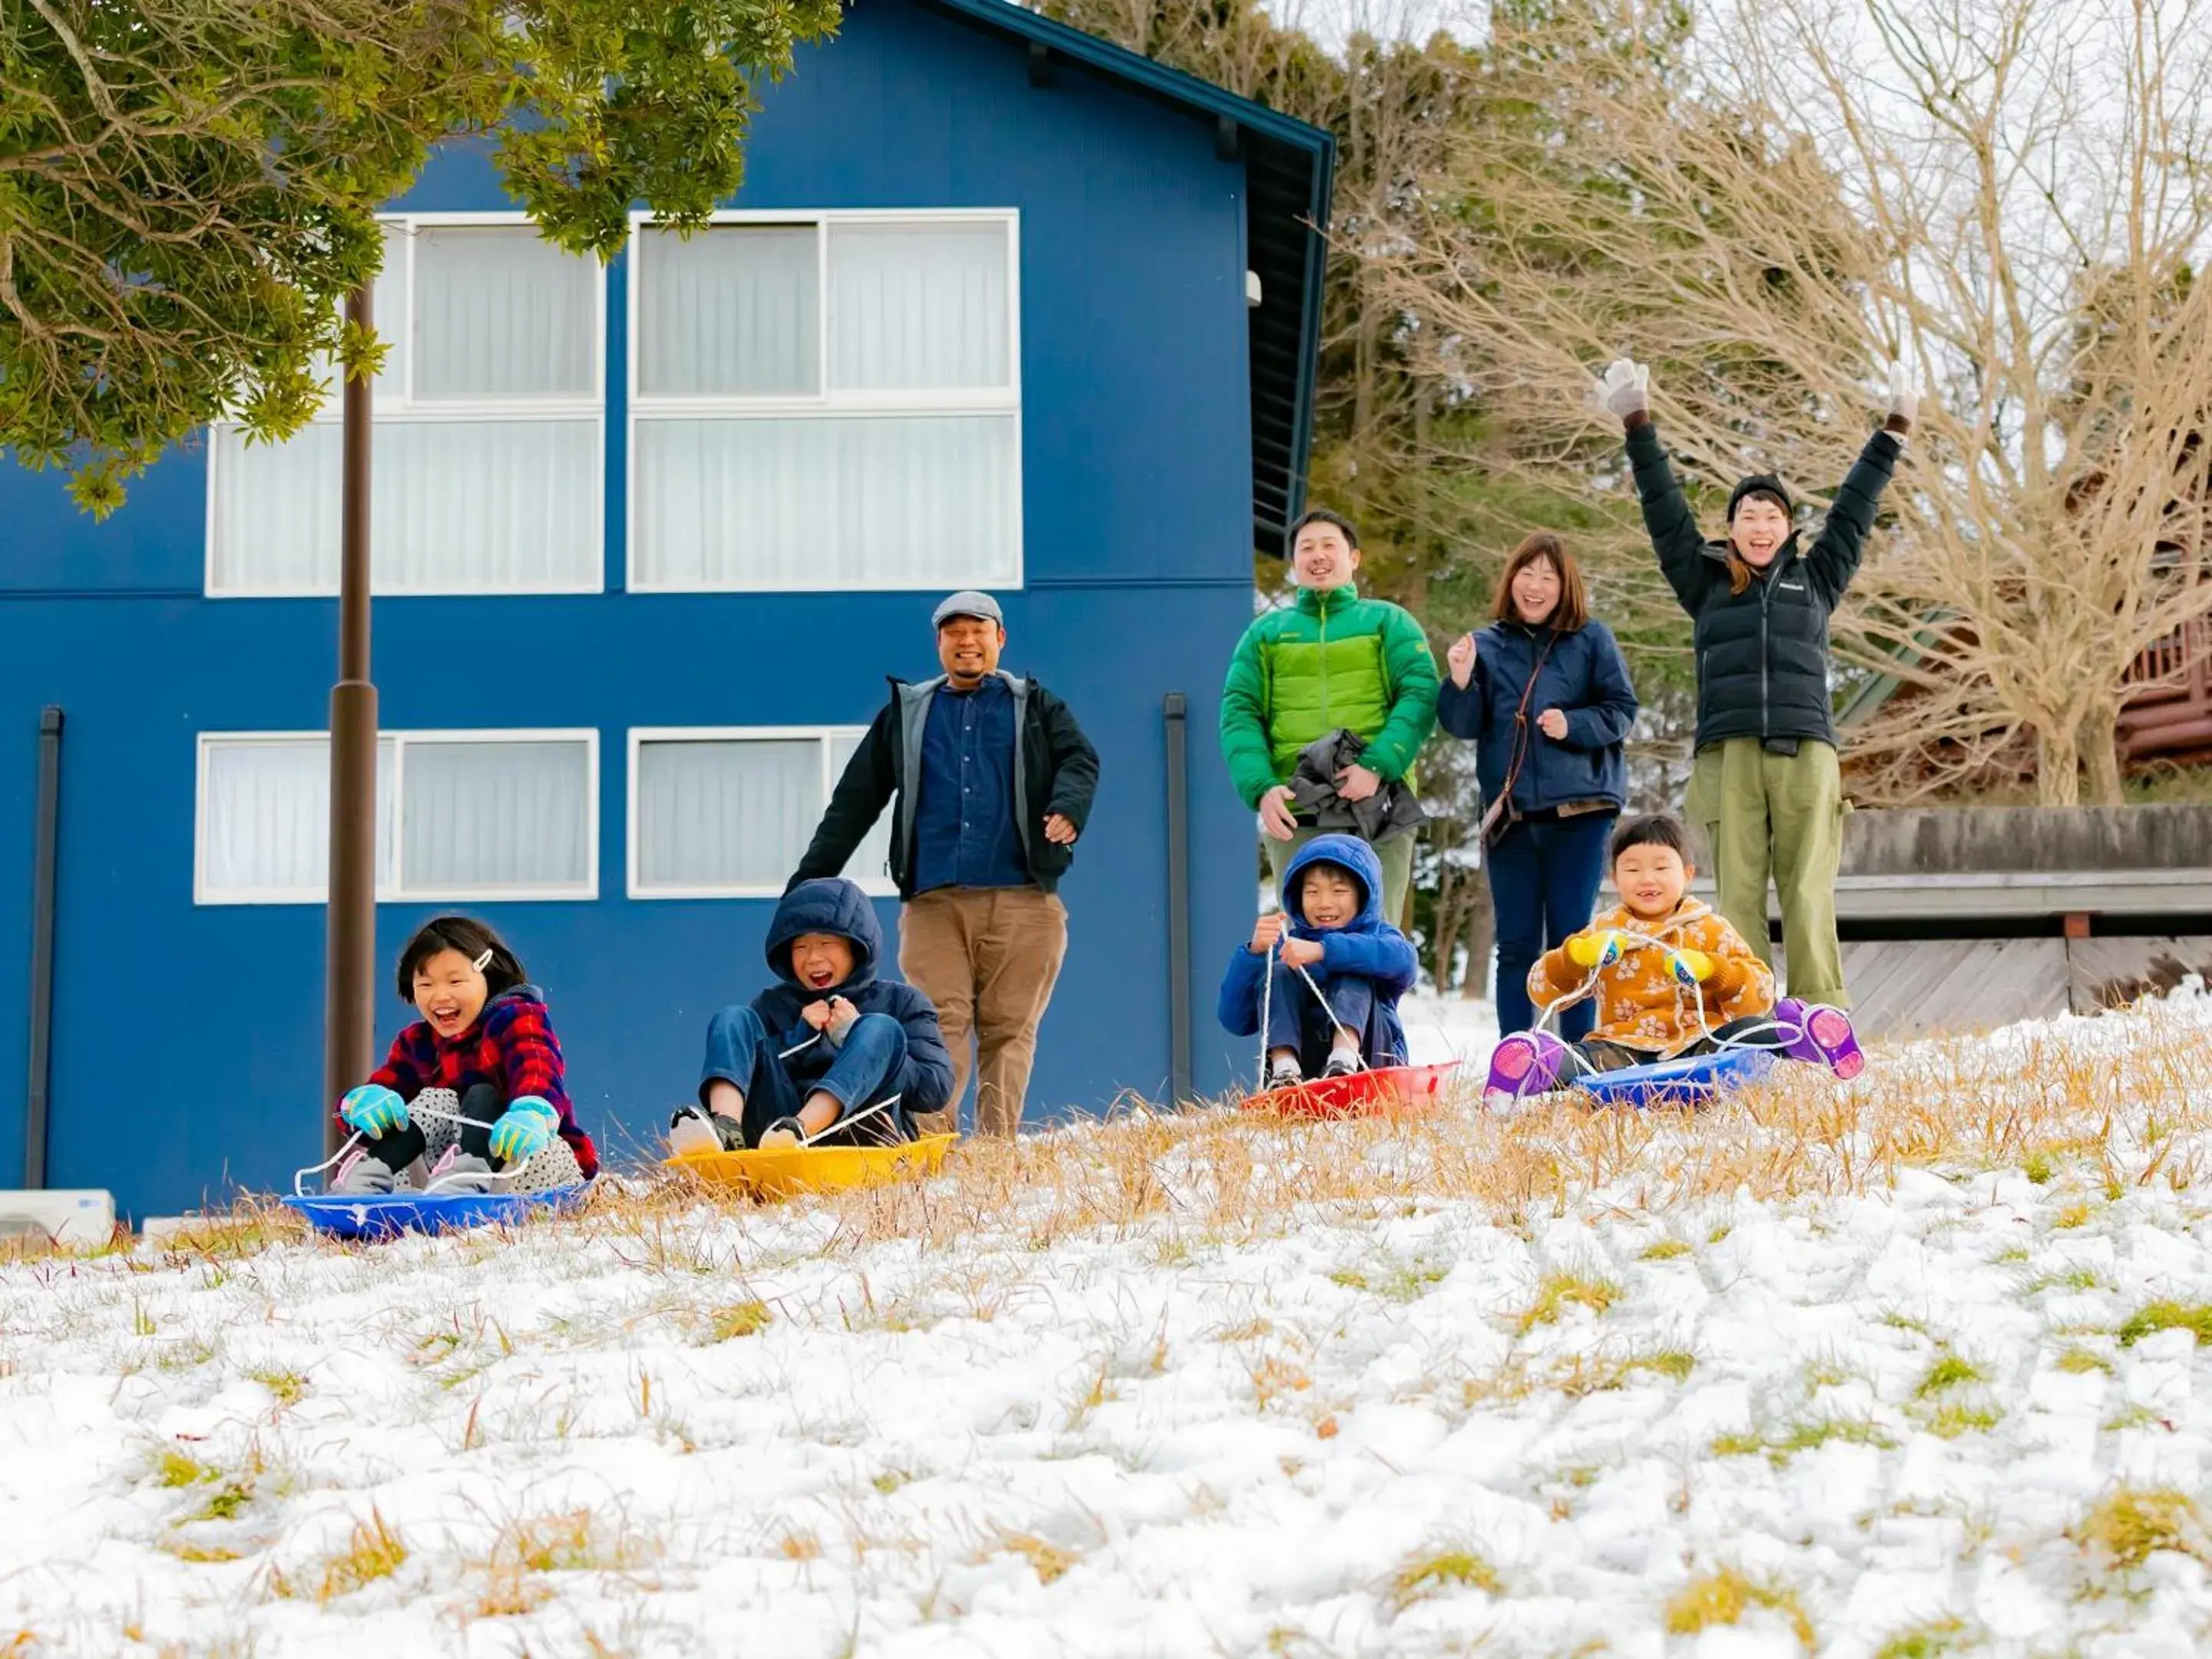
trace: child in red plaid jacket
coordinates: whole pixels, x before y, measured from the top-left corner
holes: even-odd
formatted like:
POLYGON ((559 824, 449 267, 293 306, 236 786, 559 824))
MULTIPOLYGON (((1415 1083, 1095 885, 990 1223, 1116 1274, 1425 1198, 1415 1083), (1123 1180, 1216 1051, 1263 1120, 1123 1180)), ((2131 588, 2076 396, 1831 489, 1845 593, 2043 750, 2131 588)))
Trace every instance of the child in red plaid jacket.
POLYGON ((398 1034, 384 1064, 338 1103, 338 1117, 367 1145, 360 1155, 339 1169, 333 1192, 389 1194, 416 1158, 430 1154, 440 1190, 489 1191, 495 1174, 506 1178, 505 1190, 536 1191, 589 1180, 597 1173, 596 1148, 577 1123, 565 1088, 562 1055, 543 999, 508 948, 488 926, 470 917, 443 915, 422 927, 401 953, 397 975, 398 992, 423 1016, 398 1034))

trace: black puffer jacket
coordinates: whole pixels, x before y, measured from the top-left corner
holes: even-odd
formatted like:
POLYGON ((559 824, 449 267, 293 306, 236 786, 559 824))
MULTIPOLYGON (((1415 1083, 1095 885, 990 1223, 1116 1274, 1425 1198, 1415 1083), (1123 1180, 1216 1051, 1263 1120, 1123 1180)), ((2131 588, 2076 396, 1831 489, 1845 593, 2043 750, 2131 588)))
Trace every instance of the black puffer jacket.
POLYGON ((1835 746, 1829 691, 1829 618, 1858 568, 1881 494, 1892 476, 1902 444, 1889 430, 1875 432, 1835 495, 1830 515, 1807 548, 1793 532, 1766 571, 1740 593, 1731 593, 1726 542, 1707 543, 1700 534, 1651 422, 1643 419, 1629 428, 1627 444, 1648 532, 1663 573, 1693 622, 1698 684, 1697 748, 1738 737, 1808 738, 1835 746))

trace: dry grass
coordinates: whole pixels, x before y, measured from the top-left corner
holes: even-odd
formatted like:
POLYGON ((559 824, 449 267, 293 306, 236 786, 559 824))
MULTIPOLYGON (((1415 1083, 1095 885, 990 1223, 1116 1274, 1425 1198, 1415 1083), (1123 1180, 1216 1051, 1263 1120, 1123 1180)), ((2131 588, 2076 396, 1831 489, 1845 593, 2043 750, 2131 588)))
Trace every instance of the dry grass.
POLYGON ((280 1571, 271 1571, 270 1592, 283 1598, 310 1597, 320 1607, 394 1574, 408 1558, 408 1548, 374 1507, 368 1521, 356 1524, 347 1544, 319 1564, 310 1578, 295 1579, 280 1571))
POLYGON ((2091 1508, 2069 1534, 2101 1568, 2125 1574, 2142 1566, 2154 1553, 2172 1551, 2212 1566, 2212 1536, 2208 1536, 2206 1519, 2191 1496, 2173 1489, 2139 1489, 2123 1486, 2107 1494, 2091 1508))
POLYGON ((1695 1636, 1715 1626, 1735 1626, 1753 1611, 1770 1611, 1786 1620, 1801 1646, 1810 1651, 1816 1643, 1814 1626, 1794 1592, 1752 1579, 1730 1567, 1693 1578, 1668 1601, 1664 1614, 1664 1627, 1670 1635, 1695 1636))
POLYGON ((1395 1612, 1402 1612, 1415 1603, 1460 1589, 1474 1589, 1493 1597, 1505 1594, 1505 1584, 1498 1571, 1481 1553, 1464 1546, 1419 1552, 1407 1558, 1390 1576, 1386 1593, 1395 1612))

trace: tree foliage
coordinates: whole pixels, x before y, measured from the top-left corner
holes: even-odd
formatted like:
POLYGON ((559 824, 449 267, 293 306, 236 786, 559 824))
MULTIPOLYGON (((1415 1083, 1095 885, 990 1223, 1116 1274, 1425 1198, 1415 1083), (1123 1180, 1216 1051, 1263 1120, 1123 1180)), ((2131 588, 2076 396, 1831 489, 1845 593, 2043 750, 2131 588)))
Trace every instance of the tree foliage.
POLYGON ((9 0, 0 37, 0 441, 30 466, 70 465, 78 501, 98 513, 119 501, 123 479, 217 415, 234 416, 256 440, 279 441, 298 431, 329 391, 328 363, 372 364, 374 343, 341 336, 342 297, 374 276, 383 249, 374 213, 416 179, 432 144, 460 136, 486 138, 508 189, 559 246, 608 258, 623 244, 631 205, 642 200, 678 227, 696 225, 739 185, 756 79, 787 71, 797 45, 835 31, 837 0, 9 0))

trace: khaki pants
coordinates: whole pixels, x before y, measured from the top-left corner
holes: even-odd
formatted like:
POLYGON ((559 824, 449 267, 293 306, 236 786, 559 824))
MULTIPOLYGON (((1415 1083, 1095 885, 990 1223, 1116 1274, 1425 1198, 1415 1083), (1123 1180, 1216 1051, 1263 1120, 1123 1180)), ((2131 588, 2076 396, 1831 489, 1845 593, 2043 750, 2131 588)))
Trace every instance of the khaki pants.
MULTIPOLYGON (((1409 888, 1417 831, 1408 830, 1371 846, 1382 866, 1385 890, 1382 900, 1383 917, 1393 927, 1403 926, 1405 902, 1409 888)), ((1279 894, 1285 871, 1296 854, 1321 834, 1346 832, 1322 830, 1310 826, 1300 826, 1287 842, 1263 834, 1262 840, 1271 874, 1279 894)))
POLYGON ((1002 889, 942 888, 908 901, 901 914, 899 963, 903 976, 933 1002, 953 1066, 953 1084, 949 1106, 939 1113, 916 1115, 923 1133, 957 1133, 959 1107, 970 1074, 970 1033, 975 1041, 978 1080, 975 1127, 977 1133, 1012 1138, 1019 1129, 1038 1030, 1066 951, 1066 913, 1057 896, 1032 887, 1002 889))
POLYGON ((1719 911, 1771 966, 1766 902, 1770 873, 1779 895, 1790 996, 1847 1008, 1836 919, 1835 888, 1840 860, 1844 804, 1837 751, 1825 743, 1805 739, 1794 757, 1768 754, 1756 738, 1730 738, 1698 751, 1687 793, 1687 812, 1705 833, 1713 857, 1719 911))

